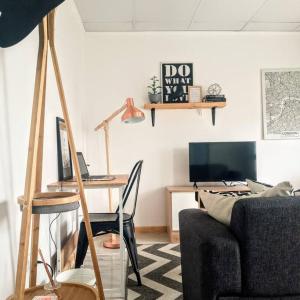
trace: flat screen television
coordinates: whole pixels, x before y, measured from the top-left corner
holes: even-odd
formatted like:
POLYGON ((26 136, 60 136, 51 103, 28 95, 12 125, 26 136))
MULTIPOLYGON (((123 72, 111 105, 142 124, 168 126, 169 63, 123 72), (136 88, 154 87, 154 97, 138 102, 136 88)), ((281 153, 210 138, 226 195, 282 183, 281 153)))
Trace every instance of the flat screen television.
POLYGON ((228 181, 245 181, 246 178, 256 180, 256 143, 252 141, 245 142, 213 142, 189 143, 189 174, 191 182, 205 182, 228 181))

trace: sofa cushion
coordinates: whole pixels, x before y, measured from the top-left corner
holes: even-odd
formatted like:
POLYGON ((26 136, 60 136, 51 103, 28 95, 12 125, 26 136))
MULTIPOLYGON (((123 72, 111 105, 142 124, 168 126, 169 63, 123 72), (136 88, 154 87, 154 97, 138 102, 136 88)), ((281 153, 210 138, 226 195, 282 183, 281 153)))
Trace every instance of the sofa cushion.
POLYGON ((270 197, 267 202, 264 198, 250 199, 244 199, 236 202, 233 208, 230 228, 233 233, 239 242, 241 259, 243 292, 247 295, 260 296, 271 296, 300 295, 300 261, 299 257, 300 249, 300 197, 270 197))
POLYGON ((198 299, 196 300, 212 299, 216 300, 218 295, 235 295, 241 293, 241 272, 239 248, 238 242, 228 227, 218 222, 202 211, 198 209, 185 209, 179 212, 181 258, 182 264, 182 278, 184 299, 198 299))
POLYGON ((275 297, 277 296, 268 297, 270 296, 260 297, 254 296, 250 297, 248 296, 224 296, 218 297, 218 300, 300 300, 300 295, 289 295, 287 296, 281 296, 275 297))
POLYGON ((277 196, 290 196, 292 192, 293 188, 288 182, 282 182, 275 186, 259 193, 249 195, 237 196, 230 196, 202 191, 199 191, 199 196, 204 206, 207 210, 209 215, 214 218, 218 221, 228 226, 229 226, 231 218, 232 210, 235 203, 239 200, 244 199, 248 199, 262 197, 267 198, 277 196))

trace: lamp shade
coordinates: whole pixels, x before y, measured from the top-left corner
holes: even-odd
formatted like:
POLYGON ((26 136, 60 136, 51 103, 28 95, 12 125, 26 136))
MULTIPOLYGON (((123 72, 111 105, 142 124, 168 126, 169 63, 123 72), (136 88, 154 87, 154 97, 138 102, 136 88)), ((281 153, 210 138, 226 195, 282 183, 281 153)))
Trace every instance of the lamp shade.
POLYGON ((23 39, 41 22, 42 18, 48 14, 52 10, 65 0, 0 0, 0 47, 8 47, 18 43, 23 39))
POLYGON ((127 123, 137 123, 143 121, 145 118, 145 116, 143 112, 134 106, 134 103, 132 98, 127 98, 126 103, 127 108, 121 118, 122 122, 127 123))

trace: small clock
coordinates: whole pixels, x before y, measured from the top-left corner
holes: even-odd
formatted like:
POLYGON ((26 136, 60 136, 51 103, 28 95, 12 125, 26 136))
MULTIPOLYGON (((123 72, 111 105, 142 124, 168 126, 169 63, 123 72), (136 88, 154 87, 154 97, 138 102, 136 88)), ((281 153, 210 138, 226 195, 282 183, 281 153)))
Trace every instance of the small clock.
POLYGON ((213 84, 209 86, 207 91, 209 95, 220 95, 220 94, 222 90, 221 86, 219 84, 215 83, 216 84, 213 84))

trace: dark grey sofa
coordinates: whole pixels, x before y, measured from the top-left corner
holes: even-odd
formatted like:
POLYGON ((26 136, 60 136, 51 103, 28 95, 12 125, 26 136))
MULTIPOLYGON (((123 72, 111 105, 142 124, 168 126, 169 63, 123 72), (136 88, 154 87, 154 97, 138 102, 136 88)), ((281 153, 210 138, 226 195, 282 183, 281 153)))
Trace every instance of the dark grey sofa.
POLYGON ((183 290, 184 300, 208 300, 217 299, 224 300, 253 299, 257 300, 272 299, 286 300, 291 299, 300 300, 300 197, 279 197, 275 198, 257 198, 237 201, 233 208, 230 227, 225 226, 198 209, 186 209, 179 213, 183 290))

